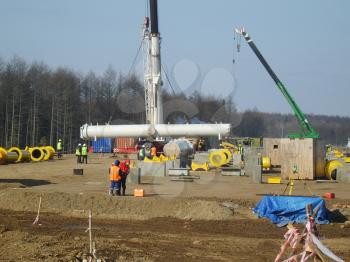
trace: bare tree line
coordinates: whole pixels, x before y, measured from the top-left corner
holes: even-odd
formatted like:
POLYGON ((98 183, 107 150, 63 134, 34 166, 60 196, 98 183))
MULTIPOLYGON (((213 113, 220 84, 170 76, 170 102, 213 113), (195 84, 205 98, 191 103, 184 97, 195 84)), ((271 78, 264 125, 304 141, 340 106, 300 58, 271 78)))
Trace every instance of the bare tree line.
MULTIPOLYGON (((71 152, 79 140, 79 127, 85 123, 115 124, 120 123, 145 123, 145 117, 143 84, 136 75, 124 75, 110 67, 100 76, 92 72, 85 74, 78 73, 68 68, 49 68, 46 64, 37 62, 29 64, 19 57, 14 57, 8 62, 0 58, 0 146, 6 147, 17 146, 55 145, 58 138, 62 139, 65 146, 65 151, 71 152)), ((211 96, 205 96, 197 92, 190 94, 175 94, 167 91, 166 86, 163 95, 164 103, 172 106, 171 110, 166 114, 165 122, 174 123, 181 119, 187 123, 195 120, 214 123, 218 122, 233 123, 232 135, 259 137, 263 136, 272 137, 280 137, 298 130, 298 125, 293 115, 262 113, 256 110, 239 113, 236 109, 232 97, 221 99, 211 96), (189 112, 185 110, 186 105, 192 108, 189 112)), ((336 117, 311 115, 309 119, 325 141, 335 144, 344 143, 349 135, 350 125, 350 119, 345 117, 336 117)))

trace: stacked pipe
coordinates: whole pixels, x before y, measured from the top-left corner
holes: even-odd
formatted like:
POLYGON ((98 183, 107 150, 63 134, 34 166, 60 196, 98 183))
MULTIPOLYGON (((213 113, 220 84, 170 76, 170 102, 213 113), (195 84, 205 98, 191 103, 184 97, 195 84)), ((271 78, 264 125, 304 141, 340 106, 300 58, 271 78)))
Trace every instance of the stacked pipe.
POLYGON ((12 147, 7 150, 1 147, 0 148, 0 165, 5 164, 12 163, 27 162, 31 161, 35 162, 44 161, 50 160, 54 158, 55 152, 54 148, 51 146, 45 146, 41 147, 30 147, 32 148, 27 147, 23 150, 17 147, 12 147))

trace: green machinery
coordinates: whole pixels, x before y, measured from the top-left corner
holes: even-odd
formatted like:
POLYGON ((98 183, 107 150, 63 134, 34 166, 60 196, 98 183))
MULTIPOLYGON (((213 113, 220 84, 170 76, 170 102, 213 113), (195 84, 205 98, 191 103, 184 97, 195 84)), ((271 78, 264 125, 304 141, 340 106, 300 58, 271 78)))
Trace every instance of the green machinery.
POLYGON ((283 84, 271 68, 256 46, 253 41, 244 29, 236 29, 236 33, 244 37, 248 44, 265 68, 276 84, 278 88, 286 99, 293 111, 298 120, 300 126, 301 132, 287 135, 290 138, 315 138, 315 139, 319 138, 319 133, 315 131, 315 130, 311 125, 300 108, 291 96, 283 84))

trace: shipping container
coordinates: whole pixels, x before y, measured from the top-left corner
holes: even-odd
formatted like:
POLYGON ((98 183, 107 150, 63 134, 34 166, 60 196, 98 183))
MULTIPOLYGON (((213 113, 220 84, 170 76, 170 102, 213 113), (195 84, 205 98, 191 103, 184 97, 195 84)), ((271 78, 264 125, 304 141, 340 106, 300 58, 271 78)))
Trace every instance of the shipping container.
POLYGON ((112 139, 108 138, 97 138, 97 139, 92 141, 91 144, 94 153, 101 153, 99 152, 106 153, 111 153, 113 148, 112 147, 112 139))
POLYGON ((134 148, 135 146, 135 138, 118 137, 116 138, 115 139, 115 147, 118 148, 134 148))
POLYGON ((116 149, 118 153, 132 153, 137 152, 135 145, 137 141, 135 138, 127 137, 116 137, 114 142, 114 146, 116 149))

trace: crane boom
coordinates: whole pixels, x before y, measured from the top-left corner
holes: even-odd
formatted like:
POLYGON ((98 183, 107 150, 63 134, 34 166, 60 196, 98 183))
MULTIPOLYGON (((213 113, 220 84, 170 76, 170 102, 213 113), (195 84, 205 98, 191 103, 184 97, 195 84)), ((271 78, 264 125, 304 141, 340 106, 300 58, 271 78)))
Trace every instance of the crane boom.
POLYGON ((287 89, 279 79, 267 62, 260 52, 251 38, 248 34, 244 29, 236 29, 236 32, 244 37, 246 41, 267 71, 276 84, 278 88, 285 98, 291 107, 294 113, 298 120, 301 129, 301 133, 289 134, 288 137, 293 138, 319 138, 319 133, 315 131, 315 130, 311 125, 300 108, 289 93, 287 89))

